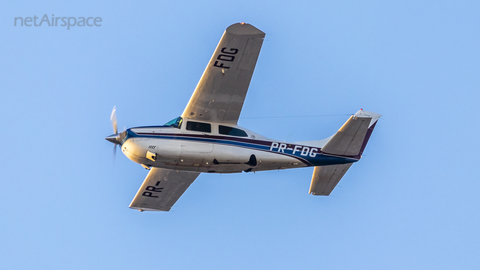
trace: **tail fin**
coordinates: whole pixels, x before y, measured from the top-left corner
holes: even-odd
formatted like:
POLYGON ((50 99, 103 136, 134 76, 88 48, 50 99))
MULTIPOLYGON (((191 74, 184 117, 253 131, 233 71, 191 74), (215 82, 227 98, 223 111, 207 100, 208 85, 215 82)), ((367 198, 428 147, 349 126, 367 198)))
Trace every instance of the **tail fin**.
MULTIPOLYGON (((331 137, 321 150, 323 153, 328 154, 351 157, 360 159, 377 121, 382 116, 375 113, 359 110, 355 115, 351 116, 335 135, 331 137)), ((315 195, 323 195, 328 196, 333 190, 352 164, 353 163, 345 164, 322 166, 316 166, 314 170, 310 187, 309 193, 315 195)))
POLYGON ((377 121, 382 115, 361 110, 360 110, 348 119, 342 127, 338 131, 325 145, 325 146, 320 150, 326 154, 345 156, 352 157, 360 159, 377 121))

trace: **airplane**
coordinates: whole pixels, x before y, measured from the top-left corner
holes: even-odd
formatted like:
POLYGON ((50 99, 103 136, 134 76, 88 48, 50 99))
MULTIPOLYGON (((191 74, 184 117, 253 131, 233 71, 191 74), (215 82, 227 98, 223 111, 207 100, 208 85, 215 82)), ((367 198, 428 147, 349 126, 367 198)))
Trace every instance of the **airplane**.
POLYGON ((202 173, 234 173, 289 169, 294 168, 314 167, 309 193, 315 195, 329 195, 353 163, 359 161, 377 122, 381 115, 376 113, 361 110, 352 115, 334 135, 324 140, 296 142, 289 143, 270 139, 237 124, 265 35, 262 31, 247 23, 236 23, 226 29, 185 109, 180 116, 160 126, 145 126, 129 128, 118 134, 115 106, 111 115, 114 134, 106 137, 108 141, 118 145, 125 156, 150 171, 129 207, 142 211, 169 211, 176 202, 198 176, 202 173))

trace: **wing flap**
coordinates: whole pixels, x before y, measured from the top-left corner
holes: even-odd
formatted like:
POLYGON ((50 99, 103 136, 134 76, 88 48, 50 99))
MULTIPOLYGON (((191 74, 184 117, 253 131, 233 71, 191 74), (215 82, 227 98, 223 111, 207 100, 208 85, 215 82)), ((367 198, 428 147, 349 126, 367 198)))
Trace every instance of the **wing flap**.
POLYGON ((191 184, 197 178, 200 173, 179 171, 157 168, 152 168, 131 203, 129 207, 143 211, 169 211, 171 208, 191 184))
POLYGON ((350 167, 351 167, 352 163, 348 164, 335 165, 323 166, 316 166, 314 170, 310 187, 309 193, 315 195, 321 195, 328 196, 333 190, 344 175, 350 167))

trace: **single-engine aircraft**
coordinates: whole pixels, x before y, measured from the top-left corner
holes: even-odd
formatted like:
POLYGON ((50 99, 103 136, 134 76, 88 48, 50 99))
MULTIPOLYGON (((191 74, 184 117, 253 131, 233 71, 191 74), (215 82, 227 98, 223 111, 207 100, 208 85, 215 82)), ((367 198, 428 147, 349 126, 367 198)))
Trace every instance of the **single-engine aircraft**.
POLYGON ((360 159, 377 121, 382 115, 361 110, 352 115, 334 135, 326 139, 314 141, 294 142, 290 143, 269 139, 259 134, 237 125, 244 101, 263 41, 266 34, 248 23, 236 23, 226 29, 194 92, 181 116, 174 119, 161 126, 147 126, 130 128, 118 134, 115 106, 112 112, 111 119, 115 135, 107 136, 107 140, 121 147, 121 151, 131 160, 143 166, 149 173, 134 198, 129 207, 143 211, 168 211, 201 173, 238 173, 308 167, 314 167, 309 193, 315 195, 329 195, 352 164, 360 159))

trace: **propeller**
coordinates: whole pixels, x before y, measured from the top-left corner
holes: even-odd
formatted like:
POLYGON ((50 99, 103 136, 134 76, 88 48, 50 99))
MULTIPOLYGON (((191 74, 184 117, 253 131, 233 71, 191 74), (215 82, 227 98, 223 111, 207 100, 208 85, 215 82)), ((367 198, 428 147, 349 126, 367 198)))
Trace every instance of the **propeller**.
POLYGON ((117 145, 120 147, 121 143, 121 134, 118 134, 118 130, 116 112, 116 107, 114 106, 111 114, 110 121, 111 121, 114 133, 114 134, 107 137, 105 139, 113 143, 114 143, 113 156, 113 160, 115 161, 117 145))
POLYGON ((117 122, 116 111, 116 106, 114 106, 112 111, 110 119, 112 123, 113 127, 114 134, 118 134, 117 122))

